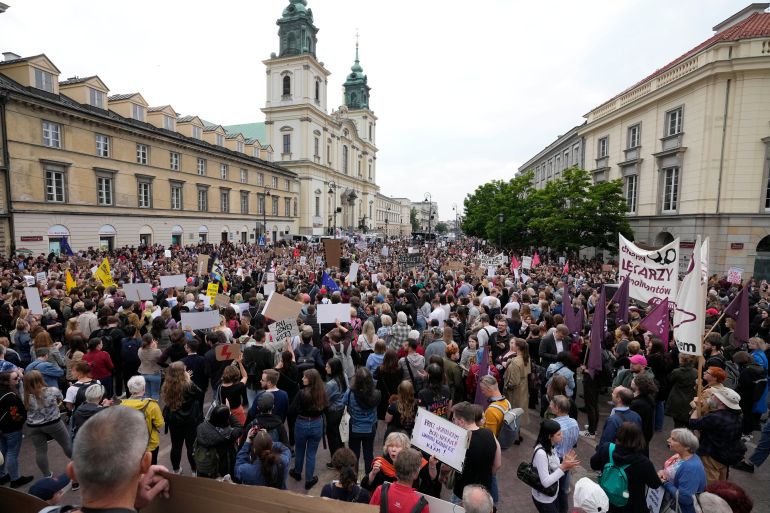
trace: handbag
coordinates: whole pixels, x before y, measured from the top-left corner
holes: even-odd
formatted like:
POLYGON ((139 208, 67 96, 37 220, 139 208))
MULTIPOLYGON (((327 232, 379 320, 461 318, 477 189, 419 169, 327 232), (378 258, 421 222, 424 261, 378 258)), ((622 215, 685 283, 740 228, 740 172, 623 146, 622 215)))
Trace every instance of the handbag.
MULTIPOLYGON (((339 426, 339 435, 341 440, 343 444, 349 443, 350 423, 351 418, 348 411, 348 407, 346 403, 343 412, 339 426)), ((348 397, 348 404, 349 402, 349 396, 348 397)))
POLYGON ((205 420, 208 421, 216 408, 221 405, 220 395, 221 389, 221 384, 220 384, 205 415, 205 420))
POLYGON ((539 473, 532 463, 537 450, 545 451, 542 447, 535 450, 535 452, 530 463, 522 462, 519 465, 517 471, 517 478, 530 487, 545 495, 551 497, 555 496, 558 490, 558 481, 547 487, 545 487, 541 484, 539 473))

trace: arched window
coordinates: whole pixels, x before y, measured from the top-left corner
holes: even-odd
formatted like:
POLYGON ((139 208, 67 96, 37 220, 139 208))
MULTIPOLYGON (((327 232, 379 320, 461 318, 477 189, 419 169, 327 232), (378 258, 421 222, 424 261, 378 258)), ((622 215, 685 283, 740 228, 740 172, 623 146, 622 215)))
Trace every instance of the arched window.
POLYGON ((351 102, 351 106, 353 106, 355 107, 357 103, 357 94, 354 92, 352 92, 350 96, 351 102))
POLYGON ((320 101, 320 82, 321 81, 317 80, 315 82, 315 99, 316 101, 320 101))
POLYGON ((343 161, 342 165, 344 173, 348 175, 348 167, 349 159, 348 146, 344 144, 343 149, 343 161))
POLYGON ((283 96, 290 96, 291 94, 291 80, 290 76, 287 75, 283 77, 283 96))

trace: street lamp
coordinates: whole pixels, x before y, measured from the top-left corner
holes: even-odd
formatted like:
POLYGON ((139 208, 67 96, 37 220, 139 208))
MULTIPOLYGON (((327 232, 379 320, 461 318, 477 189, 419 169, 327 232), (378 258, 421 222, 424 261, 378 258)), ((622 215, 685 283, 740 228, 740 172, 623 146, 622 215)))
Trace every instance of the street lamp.
POLYGON ((428 239, 430 240, 431 231, 432 211, 432 197, 430 193, 431 192, 426 192, 425 195, 424 202, 428 203, 429 208, 428 217, 428 239))
MULTIPOLYGON (((267 198, 271 196, 270 190, 266 188, 262 194, 263 202, 263 225, 265 241, 265 245, 267 244, 266 239, 267 231, 266 220, 267 202, 267 198)), ((257 237, 259 237, 259 233, 258 233, 257 237)), ((259 242, 257 239, 257 245, 259 242)))
POLYGON ((386 234, 385 232, 386 237, 389 237, 389 217, 391 209, 391 205, 388 205, 386 209, 386 216, 385 220, 386 228, 386 234))
POLYGON ((455 231, 455 237, 457 237, 458 233, 459 226, 458 225, 458 217, 457 204, 453 203, 452 209, 455 214, 455 227, 454 225, 455 231))
POLYGON ((498 216, 498 246, 502 248, 502 235, 501 233, 502 225, 504 221, 504 217, 503 213, 499 213, 498 216))
POLYGON ((329 194, 333 196, 334 201, 333 202, 333 238, 337 239, 336 238, 336 215, 337 211, 336 200, 336 194, 335 192, 338 186, 334 181, 329 181, 329 194))

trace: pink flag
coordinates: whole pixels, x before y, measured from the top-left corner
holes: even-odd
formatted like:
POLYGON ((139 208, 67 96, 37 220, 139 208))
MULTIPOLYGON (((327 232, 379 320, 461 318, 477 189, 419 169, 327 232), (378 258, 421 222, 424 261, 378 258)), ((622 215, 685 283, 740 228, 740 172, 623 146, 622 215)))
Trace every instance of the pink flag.
POLYGON ((725 316, 729 317, 735 320, 734 335, 734 342, 736 347, 740 347, 741 343, 747 343, 749 338, 749 320, 750 314, 748 304, 748 283, 744 286, 738 294, 726 308, 724 312, 725 316))
POLYGON ((569 273, 569 262, 567 261, 565 261, 565 264, 563 268, 563 274, 565 274, 565 275, 569 273))
POLYGON ((670 328, 669 307, 669 303, 668 298, 664 298, 664 300, 658 303, 648 315, 640 322, 639 326, 657 336, 662 340, 665 350, 668 351, 669 333, 670 328))
POLYGON ((606 296, 605 287, 602 287, 600 298, 595 306, 590 334, 591 344, 588 357, 587 368, 590 375, 593 379, 602 369, 602 360, 603 342, 606 332, 606 296))
POLYGON ((515 256, 516 255, 511 255, 511 262, 510 266, 511 272, 520 267, 520 263, 515 256))
POLYGON ((541 263, 539 256, 537 252, 535 252, 533 257, 532 264, 534 266, 540 265, 541 263))

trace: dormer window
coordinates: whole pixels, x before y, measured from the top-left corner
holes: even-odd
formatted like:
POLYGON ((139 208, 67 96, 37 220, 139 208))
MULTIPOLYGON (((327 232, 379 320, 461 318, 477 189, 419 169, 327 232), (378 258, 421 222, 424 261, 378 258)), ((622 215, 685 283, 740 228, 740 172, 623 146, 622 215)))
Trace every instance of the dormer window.
POLYGON ((242 153, 244 153, 244 143, 239 141, 236 141, 236 151, 242 153))
POLYGON ((89 88, 89 105, 97 108, 104 109, 104 93, 100 91, 93 88, 89 88))
POLYGON ((193 125, 192 128, 192 137, 196 139, 201 139, 202 137, 202 128, 198 126, 193 125))
POLYGON ((144 108, 140 105, 136 104, 132 104, 132 118, 139 121, 144 121, 144 108))
POLYGON ((54 92, 53 80, 53 76, 52 74, 37 68, 35 68, 35 88, 43 90, 52 93, 54 92))
POLYGON ((216 134, 216 145, 221 146, 225 145, 224 144, 224 136, 221 134, 216 134))
POLYGON ((175 129, 175 120, 172 116, 164 115, 163 121, 163 125, 166 130, 174 131, 175 129))

